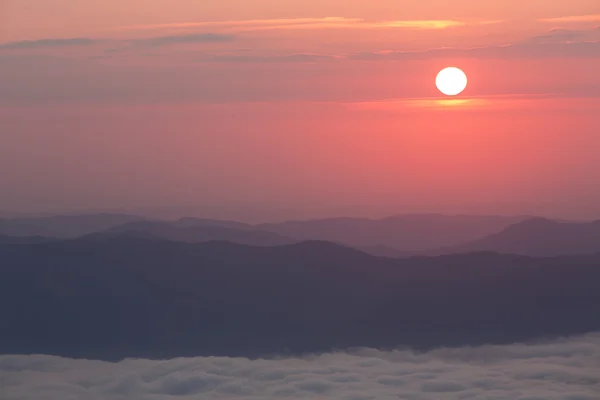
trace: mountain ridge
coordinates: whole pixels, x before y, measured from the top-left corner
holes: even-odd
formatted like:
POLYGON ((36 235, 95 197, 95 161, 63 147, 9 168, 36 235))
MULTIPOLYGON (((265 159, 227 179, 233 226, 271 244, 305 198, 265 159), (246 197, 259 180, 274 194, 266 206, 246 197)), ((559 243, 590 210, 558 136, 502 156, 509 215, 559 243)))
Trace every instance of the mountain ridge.
POLYGON ((585 222, 572 222, 556 221, 540 217, 529 219, 509 226, 505 229, 499 232, 465 244, 435 251, 431 254, 466 253, 476 251, 492 251, 500 253, 507 253, 525 255, 537 257, 549 257, 563 255, 592 254, 600 252, 600 220, 585 222))

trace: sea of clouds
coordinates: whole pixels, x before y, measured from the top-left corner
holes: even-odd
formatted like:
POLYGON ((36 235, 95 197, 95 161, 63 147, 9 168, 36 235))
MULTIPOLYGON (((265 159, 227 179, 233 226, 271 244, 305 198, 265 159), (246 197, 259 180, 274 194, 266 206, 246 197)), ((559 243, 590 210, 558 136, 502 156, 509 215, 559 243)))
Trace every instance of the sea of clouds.
POLYGON ((441 349, 420 353, 405 350, 385 351, 365 349, 292 358, 250 360, 242 358, 208 357, 182 358, 163 361, 131 359, 116 363, 67 359, 42 355, 22 356, 0 356, 0 396, 1 400, 142 399, 148 400, 185 399, 229 399, 233 400, 284 399, 334 399, 361 400, 372 399, 441 400, 600 400, 600 332, 579 337, 535 343, 441 349))

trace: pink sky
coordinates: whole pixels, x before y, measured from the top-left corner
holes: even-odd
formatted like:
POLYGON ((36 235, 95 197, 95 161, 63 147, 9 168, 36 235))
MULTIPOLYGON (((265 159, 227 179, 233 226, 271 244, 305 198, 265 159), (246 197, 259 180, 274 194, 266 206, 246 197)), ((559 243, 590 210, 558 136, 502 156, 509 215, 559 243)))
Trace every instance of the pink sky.
POLYGON ((389 0, 357 1, 313 1, 231 0, 180 1, 142 0, 3 0, 0 9, 0 210, 21 211, 124 209, 178 205, 201 207, 227 204, 231 212, 218 215, 255 220, 258 216, 235 204, 246 203, 280 208, 341 210, 360 205, 372 215, 407 212, 452 212, 527 213, 583 218, 600 218, 600 3, 596 0, 506 0, 500 4, 473 0, 401 2, 389 0), (443 101, 433 82, 438 71, 449 64, 464 69, 470 84, 457 101, 443 101))

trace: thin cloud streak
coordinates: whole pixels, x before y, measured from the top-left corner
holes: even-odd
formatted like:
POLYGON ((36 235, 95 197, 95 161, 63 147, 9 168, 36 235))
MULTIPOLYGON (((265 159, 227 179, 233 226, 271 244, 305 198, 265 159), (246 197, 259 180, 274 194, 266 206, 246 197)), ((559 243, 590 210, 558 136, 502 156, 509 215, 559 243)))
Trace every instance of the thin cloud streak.
POLYGON ((473 25, 493 25, 505 22, 504 20, 465 21, 456 20, 400 20, 396 21, 386 21, 371 23, 365 23, 361 26, 370 28, 377 27, 402 28, 425 29, 444 29, 454 27, 473 25))
POLYGON ((469 22, 457 20, 404 20, 372 21, 356 18, 333 17, 317 18, 276 19, 258 20, 220 21, 189 22, 145 25, 139 25, 111 28, 114 31, 129 31, 194 28, 209 27, 227 29, 238 31, 247 31, 293 29, 319 29, 352 28, 361 29, 368 28, 372 29, 383 28, 416 29, 443 29, 474 24, 496 24, 504 21, 485 21, 469 22))
POLYGON ((485 21, 481 21, 476 24, 481 25, 489 25, 500 24, 505 22, 507 21, 501 20, 487 20, 485 21))
POLYGON ((390 51, 364 52, 347 55, 350 60, 373 61, 385 60, 392 61, 426 60, 452 57, 486 59, 532 59, 555 58, 589 58, 600 57, 600 42, 566 42, 534 43, 529 42, 523 43, 498 46, 471 48, 443 48, 420 51, 390 51))
POLYGON ((436 109, 440 110, 473 111, 478 111, 484 108, 490 111, 506 110, 511 108, 522 109, 525 107, 540 107, 540 101, 555 101, 557 96, 555 93, 537 94, 518 94, 493 95, 487 95, 484 97, 471 97, 453 98, 441 97, 417 98, 409 98, 389 99, 377 101, 359 102, 351 102, 343 103, 344 107, 354 111, 391 111, 396 112, 400 111, 436 109))
POLYGON ((373 23, 369 24, 368 22, 361 27, 372 28, 384 27, 387 28, 401 28, 424 29, 444 29, 452 27, 463 26, 468 24, 462 21, 448 20, 406 20, 404 21, 388 21, 373 23))
POLYGON ((337 56, 306 53, 296 53, 294 54, 274 55, 270 56, 250 55, 240 55, 228 54, 210 55, 199 59, 198 62, 212 62, 235 63, 311 63, 329 61, 334 61, 341 58, 337 56))
POLYGON ((529 42, 542 43, 563 43, 586 42, 600 41, 600 27, 596 27, 592 29, 578 29, 554 28, 543 34, 532 38, 528 40, 529 42))
POLYGON ((539 22, 552 23, 559 23, 582 22, 600 22, 600 14, 590 14, 592 15, 569 16, 542 19, 538 19, 539 22))
POLYGON ((154 46, 161 46, 179 44, 208 43, 217 43, 234 41, 235 37, 231 35, 218 34, 212 33, 196 33, 198 34, 180 35, 164 36, 134 41, 135 44, 140 44, 154 46))
POLYGON ((435 48, 418 51, 400 50, 389 50, 342 54, 297 53, 271 55, 249 54, 240 55, 233 53, 207 54, 197 59, 196 62, 251 63, 300 62, 326 62, 347 60, 352 61, 399 61, 428 60, 450 58, 499 59, 509 60, 528 59, 565 58, 589 58, 600 57, 600 35, 594 35, 600 33, 600 29, 585 30, 553 29, 544 34, 527 39, 519 43, 494 46, 487 46, 471 48, 435 48))
POLYGON ((46 39, 22 41, 11 42, 3 44, 0 44, 0 49, 15 50, 22 50, 33 49, 50 48, 71 47, 92 45, 97 43, 97 41, 87 38, 62 38, 58 39, 46 39))
POLYGON ((307 24, 289 25, 272 25, 245 27, 235 27, 231 30, 242 32, 258 31, 277 30, 308 30, 331 29, 394 29, 436 30, 462 26, 467 24, 463 22, 447 20, 429 21, 396 21, 366 22, 362 21, 358 22, 337 22, 333 23, 329 22, 324 22, 307 24))
POLYGON ((281 19, 238 20, 216 21, 186 22, 176 23, 141 25, 136 25, 113 28, 109 30, 121 31, 138 30, 173 29, 200 27, 231 27, 240 26, 291 25, 297 25, 321 23, 349 23, 362 21, 362 19, 337 17, 326 17, 322 18, 303 18, 281 19))
POLYGON ((537 36, 530 39, 531 42, 540 43, 570 42, 582 39, 586 37, 586 31, 566 29, 564 28, 555 28, 542 35, 537 36))

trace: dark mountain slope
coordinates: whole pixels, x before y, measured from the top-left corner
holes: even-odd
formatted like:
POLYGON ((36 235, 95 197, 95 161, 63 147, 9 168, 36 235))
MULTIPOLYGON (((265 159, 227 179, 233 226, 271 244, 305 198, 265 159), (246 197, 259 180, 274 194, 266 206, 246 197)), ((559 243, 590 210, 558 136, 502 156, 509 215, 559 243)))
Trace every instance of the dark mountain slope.
POLYGON ((33 244, 50 242, 59 240, 61 239, 50 238, 39 236, 26 237, 24 236, 12 236, 0 235, 0 244, 33 244))
POLYGON ((0 353, 42 353, 73 357, 116 359, 127 357, 155 358, 200 355, 256 356, 284 352, 302 353, 358 346, 384 347, 411 346, 425 348, 437 346, 512 342, 553 335, 576 334, 600 329, 600 257, 539 259, 483 253, 432 258, 390 259, 376 258, 356 250, 322 242, 309 242, 277 247, 254 247, 222 242, 191 244, 117 235, 96 235, 82 239, 29 245, 0 245, 0 353))

